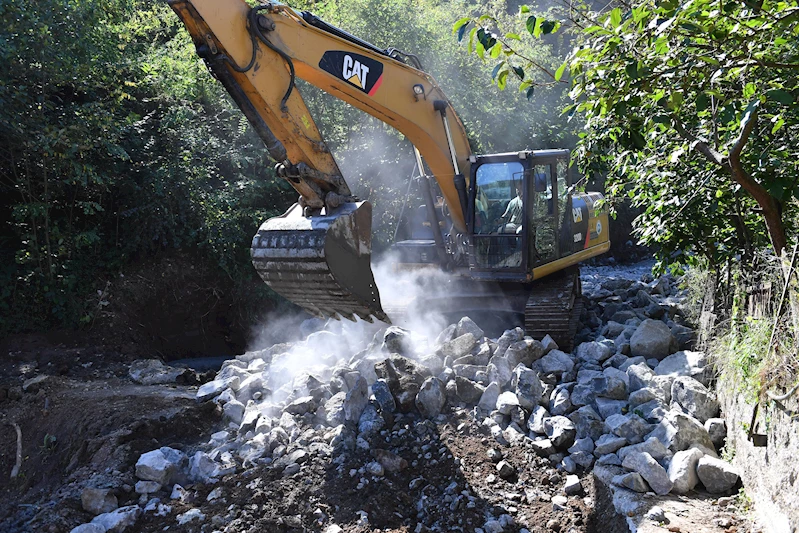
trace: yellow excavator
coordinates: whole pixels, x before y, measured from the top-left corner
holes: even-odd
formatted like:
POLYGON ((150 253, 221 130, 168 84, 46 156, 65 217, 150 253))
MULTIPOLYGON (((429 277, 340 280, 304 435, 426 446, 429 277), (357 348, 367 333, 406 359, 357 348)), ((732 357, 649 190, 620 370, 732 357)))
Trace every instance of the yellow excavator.
POLYGON ((601 206, 599 193, 573 193, 566 150, 529 151, 484 155, 472 154, 465 129, 449 101, 431 76, 424 72, 416 55, 391 48, 383 50, 306 12, 273 2, 252 7, 243 0, 172 0, 168 2, 189 30, 198 54, 244 113, 277 164, 275 172, 299 193, 299 200, 282 215, 264 222, 252 242, 251 259, 260 276, 278 293, 317 316, 388 320, 371 269, 371 205, 353 195, 294 82, 299 78, 399 130, 413 145, 426 203, 412 213, 423 209, 425 234, 394 244, 404 268, 436 265, 464 281, 442 298, 461 316, 480 310, 522 317, 527 333, 538 338, 549 332, 561 346, 571 346, 580 310, 578 262, 608 251, 608 214, 601 206), (440 196, 447 209, 435 207, 440 196))

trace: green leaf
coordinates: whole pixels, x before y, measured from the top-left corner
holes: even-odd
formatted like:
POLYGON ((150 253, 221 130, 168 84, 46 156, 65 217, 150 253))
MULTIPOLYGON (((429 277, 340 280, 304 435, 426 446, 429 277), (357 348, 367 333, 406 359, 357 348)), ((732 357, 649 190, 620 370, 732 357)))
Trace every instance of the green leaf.
POLYGON ((784 118, 783 117, 778 115, 779 116, 775 116, 773 120, 774 124, 771 130, 771 134, 773 135, 774 134, 781 129, 785 122, 784 118))
POLYGON ((544 21, 544 19, 540 17, 538 17, 533 31, 533 36, 536 38, 540 38, 542 34, 541 26, 544 21))
POLYGON ((529 6, 525 5, 521 5, 523 6, 520 6, 520 12, 521 14, 525 14, 530 12, 530 10, 529 6))
POLYGON ((500 90, 504 90, 505 89, 509 72, 508 70, 503 70, 498 74, 497 81, 497 86, 500 90))
POLYGON ((567 66, 567 62, 564 61, 556 71, 554 75, 556 81, 560 81, 564 73, 567 66))
POLYGON ((502 52, 503 48, 503 46, 502 45, 497 43, 490 50, 490 57, 494 59, 498 58, 502 52))
POLYGON ((512 67, 514 72, 520 80, 524 80, 525 74, 525 72, 523 68, 518 66, 514 66, 512 67))
POLYGON ((622 17, 621 8, 614 8, 610 14, 610 20, 612 28, 617 28, 621 23, 622 17))
POLYGON ((535 35, 535 30, 537 23, 537 18, 533 15, 532 15, 527 18, 526 23, 526 28, 531 35, 535 35))
POLYGON ((631 79, 636 79, 638 76, 638 61, 630 61, 625 67, 625 71, 631 79))
POLYGON ((557 26, 556 27, 556 22, 548 20, 546 20, 541 23, 541 30, 544 35, 547 35, 551 33, 556 30, 557 26))
POLYGON ((782 104, 787 105, 793 104, 795 100, 792 94, 786 91, 779 89, 774 89, 766 92, 766 98, 770 100, 776 101, 782 104))
POLYGON ((532 98, 534 93, 534 86, 532 86, 527 89, 526 96, 526 97, 529 102, 532 98))
POLYGON ((464 17, 460 19, 453 25, 453 31, 452 29, 453 34, 454 34, 459 31, 462 27, 466 26, 471 20, 471 17, 464 17))
POLYGON ((703 92, 698 95, 696 101, 696 108, 697 112, 699 112, 707 110, 709 106, 709 99, 707 95, 703 92))
POLYGON ((460 27, 457 31, 457 36, 458 42, 461 42, 464 36, 469 24, 465 24, 460 27))
POLYGON ((470 54, 474 52, 475 37, 477 29, 479 29, 477 27, 473 27, 471 31, 470 30, 468 45, 468 53, 470 54))
POLYGON ((492 80, 496 79, 497 75, 501 68, 505 65, 505 61, 502 61, 497 63, 497 64, 492 71, 491 76, 492 80))
POLYGON ((513 39, 511 40, 521 41, 521 37, 517 34, 515 33, 507 33, 505 36, 506 39, 513 39))

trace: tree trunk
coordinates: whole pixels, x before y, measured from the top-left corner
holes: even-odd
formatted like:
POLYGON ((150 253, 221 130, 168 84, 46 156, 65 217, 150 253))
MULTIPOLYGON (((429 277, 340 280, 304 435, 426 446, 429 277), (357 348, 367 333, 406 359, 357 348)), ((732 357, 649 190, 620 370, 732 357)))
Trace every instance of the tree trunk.
POLYGON ((755 200, 763 211, 764 219, 771 243, 777 256, 782 255, 787 243, 784 225, 781 216, 781 209, 776 199, 761 185, 754 180, 744 169, 739 157, 729 157, 729 169, 733 180, 744 188, 755 200))

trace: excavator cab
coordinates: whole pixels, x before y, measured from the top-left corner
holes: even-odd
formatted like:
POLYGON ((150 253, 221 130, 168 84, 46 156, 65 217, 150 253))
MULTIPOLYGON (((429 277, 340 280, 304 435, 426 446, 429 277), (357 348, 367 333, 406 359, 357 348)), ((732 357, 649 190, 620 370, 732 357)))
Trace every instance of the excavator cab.
POLYGON ((529 281, 532 267, 557 259, 562 251, 557 236, 562 228, 568 231, 569 221, 560 216, 566 209, 564 201, 568 197, 569 176, 567 163, 568 151, 552 151, 540 153, 524 152, 483 156, 476 156, 472 168, 470 213, 471 245, 471 269, 475 277, 488 277, 509 281, 529 281))

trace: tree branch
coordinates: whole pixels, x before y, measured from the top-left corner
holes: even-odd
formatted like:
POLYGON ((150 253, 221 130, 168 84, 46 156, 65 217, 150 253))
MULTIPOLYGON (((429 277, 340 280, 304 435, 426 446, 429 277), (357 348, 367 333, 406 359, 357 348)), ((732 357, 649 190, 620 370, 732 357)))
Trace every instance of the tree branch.
POLYGON ((672 115, 673 126, 683 139, 690 141, 694 145, 694 149, 696 150, 711 162, 722 167, 726 167, 728 164, 724 156, 709 145, 706 141, 698 139, 697 137, 690 132, 676 116, 672 115))
POLYGON ((734 165, 740 162, 740 155, 749 138, 752 131, 757 121, 758 113, 757 107, 750 112, 747 120, 743 127, 739 136, 736 140, 731 149, 729 155, 730 162, 734 165))

